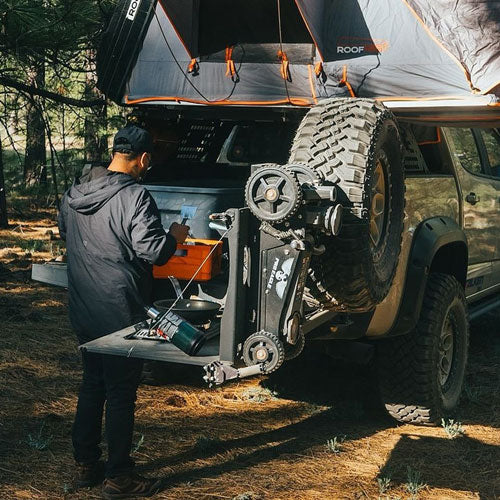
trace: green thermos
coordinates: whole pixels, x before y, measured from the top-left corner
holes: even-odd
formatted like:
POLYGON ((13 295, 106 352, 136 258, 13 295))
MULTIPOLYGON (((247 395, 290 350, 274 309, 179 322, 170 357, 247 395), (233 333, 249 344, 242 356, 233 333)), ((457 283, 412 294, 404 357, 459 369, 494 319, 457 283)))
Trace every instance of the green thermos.
POLYGON ((163 314, 153 307, 145 307, 146 312, 153 322, 152 326, 159 331, 161 335, 167 337, 170 342, 185 353, 191 356, 195 355, 203 345, 206 339, 205 334, 201 331, 176 314, 169 312, 163 314))

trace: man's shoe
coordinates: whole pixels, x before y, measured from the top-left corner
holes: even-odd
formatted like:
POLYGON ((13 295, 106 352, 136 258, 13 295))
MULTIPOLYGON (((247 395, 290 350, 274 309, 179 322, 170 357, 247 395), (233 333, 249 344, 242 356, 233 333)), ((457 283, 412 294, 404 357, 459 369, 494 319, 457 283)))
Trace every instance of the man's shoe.
POLYGON ((86 464, 82 463, 77 463, 77 471, 74 479, 73 484, 74 489, 88 488, 96 486, 102 483, 104 479, 105 475, 104 473, 105 469, 105 465, 102 461, 95 462, 86 464))
POLYGON ((102 495, 104 499, 108 500, 133 497, 148 497, 153 495, 159 491, 161 486, 161 480, 151 478, 144 478, 136 474, 135 474, 113 478, 106 478, 103 483, 102 491, 102 495))

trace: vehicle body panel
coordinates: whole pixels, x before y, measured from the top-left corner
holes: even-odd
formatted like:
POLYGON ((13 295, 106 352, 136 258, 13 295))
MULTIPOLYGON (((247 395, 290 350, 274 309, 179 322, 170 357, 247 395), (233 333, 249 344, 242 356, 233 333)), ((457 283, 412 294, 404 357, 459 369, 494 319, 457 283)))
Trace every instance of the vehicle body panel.
POLYGON ((404 296, 405 281, 415 230, 421 222, 438 214, 447 217, 459 223, 460 206, 457 195, 457 188, 454 176, 443 176, 426 177, 418 176, 409 176, 406 180, 406 196, 405 221, 402 239, 402 246, 395 278, 388 295, 376 309, 366 332, 367 336, 378 336, 386 334, 392 327, 397 317, 401 301, 404 296), (439 190, 439 196, 436 196, 436 185, 439 190))
POLYGON ((482 149, 482 143, 478 130, 466 129, 444 129, 443 134, 448 143, 461 190, 460 195, 463 207, 462 218, 462 225, 468 238, 470 274, 469 278, 476 289, 474 296, 476 300, 493 291, 500 282, 500 263, 499 259, 500 243, 500 178, 491 175, 490 167, 482 149), (464 139, 457 145, 459 132, 464 139))

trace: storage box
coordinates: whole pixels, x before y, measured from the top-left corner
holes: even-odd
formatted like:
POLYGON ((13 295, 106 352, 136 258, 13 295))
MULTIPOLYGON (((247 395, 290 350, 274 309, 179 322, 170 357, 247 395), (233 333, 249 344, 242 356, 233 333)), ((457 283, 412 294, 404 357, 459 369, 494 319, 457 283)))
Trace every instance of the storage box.
POLYGON ((159 210, 163 227, 167 230, 173 222, 181 222, 182 218, 181 213, 183 205, 197 206, 196 215, 187 222, 190 227, 191 233, 202 239, 218 239, 220 235, 217 231, 210 229, 208 222, 209 214, 225 212, 228 208, 241 208, 245 206, 244 195, 244 184, 240 187, 216 187, 221 180, 207 178, 199 179, 194 178, 186 180, 205 187, 197 187, 149 184, 144 186, 152 195, 159 210), (212 185, 214 187, 206 187, 212 185))
POLYGON ((199 239, 187 239, 185 243, 177 246, 176 252, 164 266, 153 266, 153 276, 157 279, 164 279, 173 276, 178 279, 183 280, 190 280, 207 257, 212 249, 216 246, 216 248, 201 268, 194 278, 194 281, 208 281, 221 272, 222 246, 222 241, 199 239))

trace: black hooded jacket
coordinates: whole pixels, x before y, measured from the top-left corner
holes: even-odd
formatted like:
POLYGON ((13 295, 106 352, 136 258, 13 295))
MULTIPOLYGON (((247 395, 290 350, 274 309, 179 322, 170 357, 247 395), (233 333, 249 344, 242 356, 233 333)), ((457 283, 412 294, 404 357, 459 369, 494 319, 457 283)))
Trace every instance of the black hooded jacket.
POLYGON ((143 305, 150 304, 152 288, 152 264, 162 265, 172 256, 176 248, 176 240, 162 228, 158 210, 150 193, 129 175, 110 171, 102 167, 94 167, 68 190, 62 199, 58 222, 61 237, 66 240, 69 290, 69 310, 71 323, 81 343, 109 334, 144 319, 143 305))

